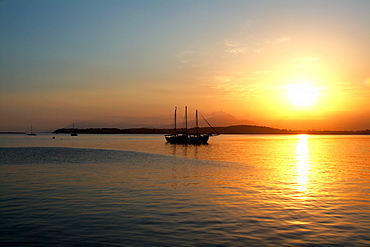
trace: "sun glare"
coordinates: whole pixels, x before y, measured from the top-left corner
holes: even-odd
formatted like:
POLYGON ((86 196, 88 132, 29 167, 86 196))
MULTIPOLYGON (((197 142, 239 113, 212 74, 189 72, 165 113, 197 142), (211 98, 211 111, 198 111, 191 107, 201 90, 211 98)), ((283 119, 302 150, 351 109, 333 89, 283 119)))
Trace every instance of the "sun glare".
POLYGON ((318 95, 318 91, 313 87, 307 84, 292 84, 286 85, 286 90, 287 96, 291 103, 296 106, 299 107, 306 107, 310 106, 314 104, 316 100, 318 95))

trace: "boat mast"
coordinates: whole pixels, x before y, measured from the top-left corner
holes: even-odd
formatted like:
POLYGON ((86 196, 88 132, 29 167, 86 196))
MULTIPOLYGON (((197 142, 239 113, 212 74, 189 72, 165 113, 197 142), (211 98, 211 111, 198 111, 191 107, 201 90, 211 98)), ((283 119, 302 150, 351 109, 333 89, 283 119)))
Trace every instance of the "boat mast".
POLYGON ((199 136, 199 132, 198 119, 198 110, 196 110, 196 135, 199 136))
POLYGON ((175 136, 177 133, 176 125, 177 113, 177 107, 175 107, 174 118, 174 130, 175 134, 174 132, 175 136))
POLYGON ((188 134, 188 126, 187 123, 188 125, 187 121, 188 123, 187 118, 187 106, 185 106, 185 133, 188 134))

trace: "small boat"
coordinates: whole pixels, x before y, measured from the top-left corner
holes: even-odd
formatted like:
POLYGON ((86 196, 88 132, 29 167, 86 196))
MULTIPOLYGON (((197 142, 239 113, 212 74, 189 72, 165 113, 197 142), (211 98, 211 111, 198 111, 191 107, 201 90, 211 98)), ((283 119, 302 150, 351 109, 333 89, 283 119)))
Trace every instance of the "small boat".
POLYGON ((31 127, 31 132, 26 135, 32 136, 36 136, 35 132, 34 134, 32 130, 32 124, 31 127))
MULTIPOLYGON (((207 144, 210 136, 212 136, 212 134, 199 134, 198 117, 198 110, 196 110, 196 133, 188 133, 187 122, 187 107, 185 107, 185 125, 186 125, 185 129, 185 133, 179 132, 177 132, 176 123, 177 108, 175 106, 175 112, 174 117, 175 119, 174 134, 169 134, 165 135, 165 138, 168 143, 175 144, 207 144)), ((214 129, 210 124, 206 121, 209 126, 213 129, 214 129)))
MULTIPOLYGON (((79 135, 75 132, 70 134, 72 135, 70 136, 77 136, 79 135)), ((73 130, 74 128, 74 122, 73 124, 73 130)))

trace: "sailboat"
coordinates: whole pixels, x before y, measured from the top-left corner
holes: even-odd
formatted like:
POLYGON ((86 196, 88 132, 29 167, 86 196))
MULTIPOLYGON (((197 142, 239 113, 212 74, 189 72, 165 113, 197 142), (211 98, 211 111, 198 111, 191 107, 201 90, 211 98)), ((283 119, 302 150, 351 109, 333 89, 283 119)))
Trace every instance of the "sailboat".
MULTIPOLYGON (((79 135, 75 132, 70 134, 72 135, 70 136, 77 136, 79 135)), ((73 124, 73 130, 74 128, 74 122, 73 124)))
POLYGON ((36 136, 35 132, 34 134, 32 130, 32 124, 31 127, 31 132, 27 134, 30 136, 36 136))
MULTIPOLYGON (((185 133, 177 132, 176 124, 177 112, 177 107, 175 107, 175 112, 174 117, 175 119, 174 134, 169 134, 165 135, 165 137, 166 141, 172 144, 207 144, 208 141, 210 136, 212 136, 212 134, 200 134, 199 132, 198 119, 198 110, 196 110, 196 133, 188 133, 187 122, 187 107, 185 107, 185 125, 186 125, 185 129, 185 133)), ((206 121, 209 126, 210 124, 206 121)), ((213 129, 212 125, 210 127, 213 129)))

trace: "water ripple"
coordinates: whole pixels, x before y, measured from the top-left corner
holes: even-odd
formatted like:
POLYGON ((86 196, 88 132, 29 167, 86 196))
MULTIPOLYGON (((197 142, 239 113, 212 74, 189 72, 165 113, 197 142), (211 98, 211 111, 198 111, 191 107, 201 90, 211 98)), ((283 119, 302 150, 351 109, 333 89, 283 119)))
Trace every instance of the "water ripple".
POLYGON ((139 152, 81 148, 0 148, 1 203, 0 244, 13 246, 85 246, 268 246, 370 246, 370 199, 369 170, 365 160, 359 161, 357 156, 352 163, 334 158, 323 161, 320 157, 321 153, 304 140, 298 139, 296 145, 300 151, 290 146, 291 140, 283 145, 287 153, 264 158, 267 163, 239 163, 190 159, 166 155, 139 152), (283 162, 282 157, 289 154, 290 158, 283 162), (296 169, 303 164, 304 168, 296 169))

